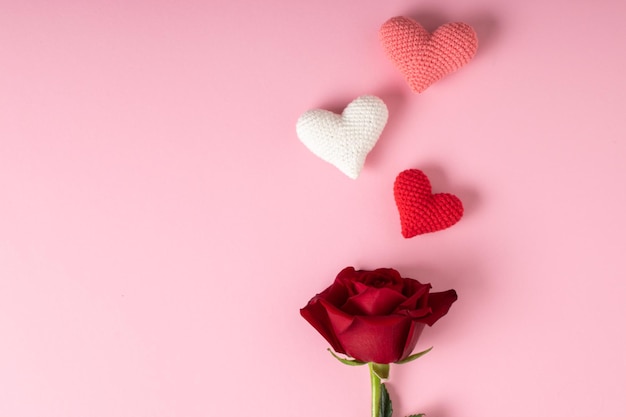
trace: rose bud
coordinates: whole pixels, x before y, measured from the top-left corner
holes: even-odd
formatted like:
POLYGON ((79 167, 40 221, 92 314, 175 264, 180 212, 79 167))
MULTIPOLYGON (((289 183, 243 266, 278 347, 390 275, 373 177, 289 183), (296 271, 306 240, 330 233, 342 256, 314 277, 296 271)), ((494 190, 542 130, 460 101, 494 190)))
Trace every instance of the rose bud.
POLYGON ((385 268, 372 271, 356 270, 352 267, 347 267, 338 274, 333 284, 321 293, 312 298, 306 306, 300 310, 301 314, 330 344, 335 351, 353 358, 358 361, 385 364, 401 361, 411 354, 425 325, 432 326, 436 321, 447 313, 452 303, 458 299, 454 290, 430 294, 431 284, 423 284, 411 278, 403 278, 395 269, 385 268))

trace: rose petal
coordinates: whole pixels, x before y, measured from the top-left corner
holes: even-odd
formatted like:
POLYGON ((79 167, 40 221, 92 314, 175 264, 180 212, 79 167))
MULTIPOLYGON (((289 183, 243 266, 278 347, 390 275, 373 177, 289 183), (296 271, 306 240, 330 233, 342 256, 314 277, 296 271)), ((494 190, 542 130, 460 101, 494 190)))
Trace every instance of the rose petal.
POLYGON ((414 282, 409 284, 410 288, 406 288, 404 293, 407 298, 402 304, 398 306, 398 309, 407 309, 411 310, 419 308, 427 307, 427 299, 428 293, 431 288, 431 284, 420 284, 418 281, 410 280, 414 282))
POLYGON ((341 310, 349 314, 374 316, 377 315, 386 315, 392 313, 396 308, 400 304, 406 299, 402 294, 394 290, 387 288, 374 288, 370 287, 361 293, 349 298, 343 306, 341 306, 341 310))
POLYGON ((353 267, 349 266, 341 270, 337 275, 335 279, 335 283, 331 287, 331 288, 338 285, 346 289, 346 298, 356 293, 354 289, 353 279, 356 272, 353 267))
POLYGON ((380 288, 390 288, 398 290, 396 291, 401 291, 404 285, 403 279, 398 271, 390 268, 380 268, 373 271, 357 271, 359 275, 358 281, 363 283, 371 287, 380 288))
POLYGON ((316 297, 326 300, 330 303, 336 306, 339 306, 345 303, 349 295, 348 291, 344 284, 340 282, 336 282, 321 293, 316 297))
POLYGON ((341 271, 340 271, 336 277, 335 282, 340 282, 344 283, 349 282, 353 279, 356 274, 355 268, 350 266, 345 268, 341 271))
POLYGON ((348 296, 356 295, 358 292, 354 285, 355 283, 355 279, 358 274, 353 267, 346 267, 338 274, 333 285, 339 285, 343 286, 346 290, 348 296))
POLYGON ((414 320, 419 320, 421 323, 422 319, 429 318, 432 313, 432 309, 427 306, 422 308, 414 310, 406 310, 396 311, 396 313, 401 314, 403 314, 410 318, 414 320))
POLYGON ((323 305, 330 323, 335 334, 337 335, 345 331, 352 323, 355 317, 347 313, 323 300, 320 300, 321 304, 323 305))
POLYGON ((429 294, 428 303, 432 310, 432 314, 424 319, 418 320, 430 326, 431 326, 438 320, 442 317, 447 314, 451 305, 458 299, 457 293, 453 290, 448 290, 448 291, 429 294))
POLYGON ((395 315, 388 316, 377 316, 373 317, 361 316, 357 316, 349 327, 343 332, 337 335, 347 354, 355 359, 366 362, 372 362, 384 364, 398 361, 402 356, 406 340, 411 324, 411 320, 407 317, 395 315))
POLYGON ((324 305, 324 301, 320 299, 312 299, 305 307, 300 310, 302 317, 306 320, 325 338, 335 351, 346 355, 346 352, 339 340, 336 336, 331 322, 326 309, 324 305))
POLYGON ((397 360, 405 359, 407 357, 412 353, 423 330, 426 324, 414 321, 413 321, 409 330, 406 341, 401 358, 397 360))

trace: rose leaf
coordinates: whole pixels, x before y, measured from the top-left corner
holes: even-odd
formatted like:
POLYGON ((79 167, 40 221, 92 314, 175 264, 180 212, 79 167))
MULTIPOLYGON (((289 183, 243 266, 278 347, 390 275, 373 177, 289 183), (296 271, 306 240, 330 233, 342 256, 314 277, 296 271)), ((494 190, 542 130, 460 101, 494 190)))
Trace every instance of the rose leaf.
POLYGON ((381 397, 380 402, 379 417, 392 417, 393 410, 391 401, 388 392, 384 383, 381 386, 381 397))

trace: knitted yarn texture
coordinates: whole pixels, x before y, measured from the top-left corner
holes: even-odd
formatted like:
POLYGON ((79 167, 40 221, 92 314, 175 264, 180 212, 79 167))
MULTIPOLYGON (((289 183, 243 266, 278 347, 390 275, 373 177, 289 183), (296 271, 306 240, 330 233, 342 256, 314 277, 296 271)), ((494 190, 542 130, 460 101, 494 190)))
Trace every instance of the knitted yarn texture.
POLYGON ((463 215, 463 205, 459 198, 451 194, 444 193, 438 194, 432 194, 431 184, 428 178, 422 171, 415 169, 410 169, 402 172, 397 176, 394 185, 394 195, 400 218, 402 235, 407 239, 422 234, 438 231, 450 227, 459 221, 463 215))
POLYGON ((343 111, 340 115, 321 109, 315 109, 307 111, 300 116, 296 125, 297 134, 302 143, 314 154, 320 158, 334 165, 350 178, 357 179, 364 165, 366 157, 376 144, 387 122, 388 116, 388 109, 384 102, 376 96, 361 96, 352 101, 343 111))
POLYGON ((403 75, 413 91, 420 94, 431 85, 445 76, 457 70, 471 60, 476 53, 478 46, 477 36, 472 27, 464 23, 449 23, 441 26, 431 34, 417 22, 407 17, 394 17, 385 22, 379 30, 379 37, 385 51, 390 59, 403 75))

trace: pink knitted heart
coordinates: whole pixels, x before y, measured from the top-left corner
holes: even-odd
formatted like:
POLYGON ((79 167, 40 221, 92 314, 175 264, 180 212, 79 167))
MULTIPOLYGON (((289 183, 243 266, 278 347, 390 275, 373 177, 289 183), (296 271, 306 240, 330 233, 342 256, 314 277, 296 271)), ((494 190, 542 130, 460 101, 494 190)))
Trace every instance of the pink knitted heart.
POLYGON ((438 231, 450 227, 459 221, 463 215, 463 206, 461 201, 455 196, 451 194, 432 194, 431 184, 428 178, 422 171, 415 169, 410 169, 402 172, 397 176, 394 185, 394 195, 400 216, 402 234, 406 239, 418 235, 438 231))
POLYGON ((394 17, 385 22, 380 29, 379 36, 386 53, 403 75, 414 92, 420 93, 446 75, 455 71, 470 61, 476 53, 478 45, 477 35, 470 25, 463 23, 449 23, 441 26, 431 34, 422 27, 418 22, 406 17, 394 17))

